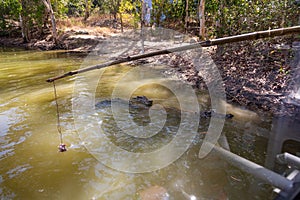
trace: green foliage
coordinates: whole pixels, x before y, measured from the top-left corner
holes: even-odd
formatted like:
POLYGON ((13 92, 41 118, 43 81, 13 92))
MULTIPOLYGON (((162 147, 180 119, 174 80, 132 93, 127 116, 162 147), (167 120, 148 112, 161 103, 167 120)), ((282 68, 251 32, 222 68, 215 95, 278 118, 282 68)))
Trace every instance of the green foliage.
POLYGON ((53 9, 55 13, 58 18, 65 18, 69 10, 69 0, 51 0, 51 4, 53 9))
POLYGON ((66 3, 66 8, 68 9, 64 10, 64 11, 66 15, 71 16, 77 17, 82 16, 84 15, 85 5, 85 0, 68 0, 66 3))
POLYGON ((29 23, 29 27, 33 27, 35 24, 40 25, 43 23, 43 18, 46 13, 44 4, 39 0, 22 0, 21 8, 21 12, 24 22, 29 23))
POLYGON ((276 0, 261 0, 257 1, 249 0, 216 1, 206 1, 206 17, 208 18, 207 23, 207 27, 213 27, 216 36, 220 37, 226 35, 232 35, 239 34, 247 32, 271 29, 296 25, 298 24, 298 19, 300 12, 296 5, 294 5, 293 1, 284 0, 280 1, 276 0))
MULTIPOLYGON (((212 37, 220 37, 228 35, 232 35, 255 31, 298 25, 299 21, 300 10, 298 5, 294 4, 294 0, 206 0, 205 5, 205 9, 206 27, 208 35, 212 37)), ((26 18, 25 23, 30 27, 36 26, 41 27, 45 21, 44 19, 46 15, 44 6, 41 0, 0 0, 0 31, 7 31, 12 26, 18 22, 20 13, 26 18)), ((175 24, 184 24, 185 17, 186 13, 185 9, 187 1, 189 2, 188 17, 193 23, 198 23, 198 8, 200 0, 157 0, 152 0, 151 20, 151 24, 155 23, 159 26, 161 17, 165 16, 167 22, 171 21, 175 24)), ((137 26, 141 20, 141 6, 142 0, 87 0, 94 10, 96 8, 102 13, 108 13, 112 14, 116 17, 118 13, 127 14, 133 17, 133 23, 137 26)), ((51 0, 52 6, 55 14, 58 19, 68 16, 84 16, 86 8, 86 0, 51 0)))
POLYGON ((121 2, 121 0, 103 0, 102 5, 103 3, 103 8, 109 13, 115 14, 118 13, 121 2))
POLYGON ((18 20, 19 15, 21 10, 21 6, 18 0, 0 0, 0 30, 1 32, 7 30, 12 25, 12 21, 15 20, 19 21, 18 20))
POLYGON ((151 22, 157 24, 155 25, 160 25, 160 20, 163 14, 165 15, 166 8, 168 3, 165 2, 167 1, 153 0, 152 3, 152 13, 151 22))
POLYGON ((178 19, 182 18, 185 14, 185 0, 180 0, 173 2, 174 3, 168 2, 168 3, 166 7, 165 13, 166 11, 166 16, 170 19, 178 19))
POLYGON ((140 22, 141 16, 141 1, 137 0, 121 0, 119 10, 120 13, 124 13, 129 14, 133 16, 134 20, 133 22, 135 27, 137 27, 139 22, 140 22))

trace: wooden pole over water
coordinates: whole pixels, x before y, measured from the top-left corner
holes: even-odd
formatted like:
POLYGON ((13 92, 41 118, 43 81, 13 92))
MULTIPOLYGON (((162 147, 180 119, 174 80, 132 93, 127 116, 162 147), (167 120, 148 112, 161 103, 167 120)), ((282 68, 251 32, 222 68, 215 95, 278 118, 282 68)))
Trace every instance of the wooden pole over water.
POLYGON ((148 53, 145 53, 138 55, 129 56, 124 58, 120 58, 116 60, 109 61, 102 64, 92 66, 77 70, 71 71, 61 75, 47 79, 46 82, 51 82, 67 77, 93 70, 114 65, 128 62, 150 57, 161 55, 188 50, 193 49, 218 45, 229 43, 244 41, 249 40, 255 40, 259 39, 264 38, 279 36, 295 33, 300 33, 300 26, 295 26, 293 27, 283 28, 264 31, 255 32, 244 34, 233 36, 204 41, 188 45, 161 50, 157 51, 153 51, 148 53))

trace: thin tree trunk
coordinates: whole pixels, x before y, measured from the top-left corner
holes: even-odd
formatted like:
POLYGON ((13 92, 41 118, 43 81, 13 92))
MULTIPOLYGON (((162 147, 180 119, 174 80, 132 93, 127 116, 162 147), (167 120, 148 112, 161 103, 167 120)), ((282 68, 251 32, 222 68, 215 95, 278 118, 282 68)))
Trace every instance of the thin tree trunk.
POLYGON ((144 34, 145 18, 145 12, 146 8, 145 10, 146 5, 145 4, 145 0, 140 1, 142 2, 142 6, 140 7, 142 7, 141 12, 141 41, 142 49, 142 53, 144 53, 144 34))
POLYGON ((189 12, 189 0, 186 0, 185 15, 185 31, 187 34, 188 26, 189 12))
POLYGON ((20 16, 19 14, 21 28, 22 32, 23 42, 26 43, 30 42, 30 36, 29 25, 29 21, 26 9, 26 4, 28 3, 24 0, 21 1, 22 10, 20 16))
POLYGON ((145 5, 146 7, 145 2, 144 0, 141 0, 141 5, 142 3, 141 8, 142 8, 141 11, 141 15, 140 13, 141 17, 141 29, 144 27, 145 23, 145 5))
POLYGON ((25 32, 24 28, 23 21, 21 14, 19 14, 19 18, 21 30, 23 40, 26 41, 24 40, 25 36, 25 32))
POLYGON ((163 15, 164 7, 164 3, 165 5, 164 0, 160 0, 159 5, 159 6, 156 18, 157 27, 159 27, 160 26, 162 21, 161 20, 163 15))
POLYGON ((282 18, 281 25, 282 29, 285 25, 286 18, 287 12, 287 0, 284 0, 284 6, 282 18))
POLYGON ((55 43, 56 45, 57 43, 57 33, 56 22, 54 13, 51 5, 51 1, 49 0, 42 0, 46 8, 50 14, 51 21, 52 25, 52 34, 53 40, 55 43))
POLYGON ((205 37, 205 0, 200 0, 199 5, 199 24, 200 22, 199 37, 202 39, 206 38, 205 37))
POLYGON ((124 32, 123 28, 123 24, 122 13, 119 13, 120 17, 121 29, 122 34, 124 32))
POLYGON ((53 39, 55 43, 56 45, 57 43, 57 33, 56 22, 55 17, 51 4, 50 0, 48 0, 49 2, 50 14, 52 26, 52 31, 53 39))
POLYGON ((237 42, 248 40, 254 40, 258 39, 284 35, 289 34, 296 33, 300 33, 300 26, 293 26, 295 27, 283 28, 278 29, 256 32, 239 35, 221 38, 211 40, 203 41, 198 43, 172 48, 156 51, 151 52, 138 55, 129 56, 101 64, 85 68, 79 70, 71 71, 59 76, 47 79, 47 82, 52 82, 59 79, 81 73, 105 67, 123 63, 141 59, 144 58, 167 54, 193 49, 204 47, 207 47, 211 46, 237 42))
POLYGON ((86 21, 89 17, 90 13, 89 12, 89 0, 85 0, 85 10, 84 21, 86 21))
POLYGON ((225 0, 220 0, 219 3, 219 8, 217 12, 218 12, 218 18, 216 22, 217 37, 219 37, 224 34, 224 28, 226 25, 225 18, 223 10, 224 10, 226 6, 226 2, 223 1, 225 0))

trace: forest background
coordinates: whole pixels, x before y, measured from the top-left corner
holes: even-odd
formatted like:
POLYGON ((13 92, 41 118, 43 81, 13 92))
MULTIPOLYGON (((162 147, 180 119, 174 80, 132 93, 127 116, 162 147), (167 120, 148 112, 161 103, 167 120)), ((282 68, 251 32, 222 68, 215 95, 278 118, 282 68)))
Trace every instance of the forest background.
POLYGON ((42 38, 49 30, 52 35, 55 42, 58 36, 61 32, 61 26, 66 25, 66 21, 72 24, 80 23, 85 24, 92 18, 94 22, 103 20, 103 16, 110 16, 113 21, 113 28, 120 27, 121 31, 125 27, 137 28, 143 26, 159 26, 187 32, 198 36, 202 39, 209 39, 263 30, 294 26, 299 24, 299 10, 300 0, 0 0, 0 36, 6 36, 13 37, 22 35, 24 42, 28 42, 34 38, 42 38))

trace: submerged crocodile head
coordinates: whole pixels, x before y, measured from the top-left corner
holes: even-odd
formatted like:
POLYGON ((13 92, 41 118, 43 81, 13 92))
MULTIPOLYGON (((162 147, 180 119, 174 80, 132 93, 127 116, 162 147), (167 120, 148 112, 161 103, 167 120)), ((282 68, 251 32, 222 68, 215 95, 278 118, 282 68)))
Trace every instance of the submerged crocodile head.
POLYGON ((131 98, 130 103, 133 104, 142 104, 146 106, 150 106, 148 107, 152 106, 153 102, 154 101, 150 100, 145 96, 139 96, 131 98))
MULTIPOLYGON (((153 105, 153 101, 148 99, 146 96, 138 96, 131 98, 129 101, 129 107, 132 108, 140 108, 151 107, 153 105)), ((114 98, 116 99, 106 100, 102 101, 97 103, 95 106, 99 108, 102 108, 110 106, 112 102, 116 103, 115 102, 126 105, 127 103, 128 105, 128 101, 118 98, 114 98)))

